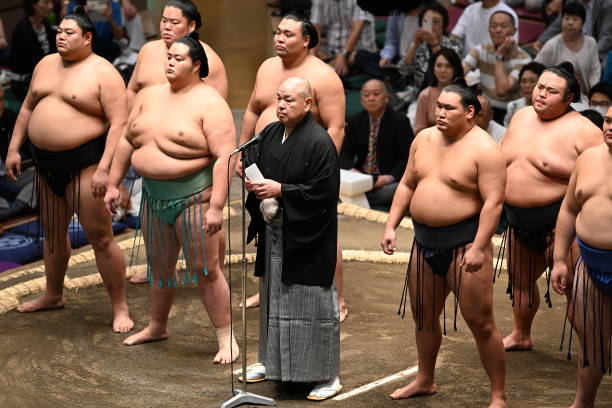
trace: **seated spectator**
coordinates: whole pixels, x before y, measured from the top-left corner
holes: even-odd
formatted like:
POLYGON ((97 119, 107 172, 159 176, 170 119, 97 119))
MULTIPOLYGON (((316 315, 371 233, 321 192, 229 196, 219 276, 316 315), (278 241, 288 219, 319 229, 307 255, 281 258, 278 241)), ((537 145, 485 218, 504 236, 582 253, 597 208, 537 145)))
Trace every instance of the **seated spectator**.
POLYGON ((482 95, 478 95, 478 99, 481 105, 481 109, 476 116, 475 121, 478 126, 484 130, 498 143, 501 141, 505 134, 507 129, 503 126, 492 120, 493 116, 493 112, 490 104, 487 98, 482 95))
POLYGON ((589 107, 598 111, 604 115, 609 107, 612 106, 612 84, 605 82, 599 82, 590 89, 588 93, 589 107))
POLYGON ((455 78, 464 76, 460 58, 456 52, 448 48, 443 48, 434 55, 431 70, 432 79, 431 86, 427 87, 419 94, 414 125, 414 133, 417 134, 424 129, 435 125, 436 115, 437 100, 441 92, 444 87, 453 83, 455 78))
MULTIPOLYGON (((484 0, 474 3, 464 9, 457 23, 451 32, 451 36, 464 41, 463 46, 463 52, 466 53, 478 46, 489 41, 489 34, 487 30, 492 14, 498 11, 504 11, 512 15, 517 29, 513 35, 514 40, 518 43, 518 16, 513 9, 500 0, 484 0)), ((463 57, 466 54, 459 54, 463 57)))
MULTIPOLYGON (((17 114, 4 107, 4 89, 0 86, 0 222, 32 209, 36 204, 35 196, 33 191, 34 185, 34 168, 27 169, 23 168, 22 172, 17 181, 13 181, 8 179, 3 159, 6 158, 10 138, 17 118, 17 114)), ((20 150, 23 159, 29 158, 29 144, 25 143, 20 150)))
POLYGON ((344 169, 372 175, 374 182, 373 189, 366 194, 369 204, 374 207, 389 207, 392 201, 395 190, 406 166, 411 143, 414 137, 409 121, 404 114, 393 110, 388 105, 389 97, 386 88, 380 80, 372 79, 365 83, 361 90, 361 103, 365 110, 350 118, 347 125, 345 136, 340 155, 340 167, 344 169))
POLYGON ((574 2, 564 4, 561 18, 562 28, 562 32, 547 41, 535 57, 535 61, 539 62, 547 66, 554 66, 559 64, 564 61, 569 61, 575 66, 575 75, 580 83, 582 92, 587 93, 591 86, 595 85, 599 81, 601 74, 601 70, 596 42, 594 38, 583 34, 582 29, 586 16, 586 11, 582 4, 574 2))
POLYGON ((489 23, 490 41, 479 45, 470 51, 463 61, 463 67, 466 74, 472 70, 480 69, 480 82, 483 93, 489 100, 493 108, 495 122, 502 123, 507 109, 508 102, 518 98, 520 94, 517 86, 519 73, 523 66, 531 61, 529 55, 519 46, 513 37, 516 32, 516 22, 512 14, 502 11, 492 13, 489 23))
POLYGON ((94 38, 92 49, 94 53, 106 59, 112 63, 120 54, 121 51, 117 41, 127 37, 123 26, 121 6, 119 3, 109 0, 73 0, 68 4, 67 11, 68 14, 72 13, 75 7, 79 5, 84 6, 88 16, 94 25, 96 32, 94 38))
POLYGON ((135 6, 128 0, 122 0, 120 2, 125 24, 125 30, 128 40, 129 38, 128 47, 129 49, 137 54, 142 47, 146 42, 142 20, 135 6))
POLYGON ((523 107, 532 105, 532 94, 535 87, 540 76, 546 67, 542 64, 537 62, 531 62, 525 65, 524 65, 519 74, 519 86, 522 97, 509 102, 507 106, 507 111, 502 124, 507 128, 511 119, 514 114, 523 107))
POLYGON ((10 53, 9 48, 8 39, 5 32, 3 23, 0 17, 0 67, 10 67, 10 53))
POLYGON ((591 109, 587 109, 580 112, 583 116, 587 118, 595 125, 600 129, 603 129, 604 119, 604 118, 600 113, 598 110, 591 109))
POLYGON ((12 71, 21 75, 31 75, 38 62, 46 55, 57 52, 55 37, 56 33, 46 20, 52 10, 53 4, 52 0, 23 0, 23 8, 26 15, 16 26, 11 39, 12 71))
POLYGON ((526 10, 532 13, 538 13, 541 11, 543 4, 543 0, 505 0, 505 4, 513 8, 515 8, 524 5, 526 10))
MULTIPOLYGON (((585 8, 586 14, 583 26, 583 34, 593 37, 596 41, 600 59, 604 60, 609 52, 612 48, 612 0, 578 0, 585 8)), ((562 32, 562 16, 558 15, 556 19, 547 27, 534 44, 534 49, 538 52, 546 42, 558 34, 562 32)), ((562 0, 563 7, 568 3, 577 1, 575 0, 562 0)))
POLYGON ((322 0, 313 0, 310 19, 317 29, 321 40, 318 45, 311 52, 332 66, 339 76, 346 76, 349 72, 349 68, 355 65, 355 57, 357 50, 363 50, 371 53, 371 57, 377 62, 377 48, 375 40, 374 18, 371 14, 364 11, 358 6, 356 0, 338 0, 334 1, 322 0))
POLYGON ((423 6, 419 15, 419 27, 415 32, 413 40, 410 45, 405 56, 398 64, 398 70, 403 79, 402 83, 406 85, 399 89, 395 89, 397 98, 404 101, 405 105, 415 100, 421 90, 428 86, 433 78, 426 75, 430 68, 432 55, 443 47, 454 50, 460 56, 462 52, 462 41, 450 38, 445 31, 448 24, 448 14, 446 8, 434 1, 423 6))

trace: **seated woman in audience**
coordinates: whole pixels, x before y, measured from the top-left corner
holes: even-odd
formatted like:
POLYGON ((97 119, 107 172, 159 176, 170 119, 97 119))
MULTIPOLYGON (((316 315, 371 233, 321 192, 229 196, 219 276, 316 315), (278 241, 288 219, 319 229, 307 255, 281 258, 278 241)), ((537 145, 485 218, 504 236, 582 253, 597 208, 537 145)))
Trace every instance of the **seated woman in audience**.
POLYGON ((437 100, 443 88, 448 85, 453 83, 455 78, 464 76, 463 70, 460 57, 454 50, 447 48, 443 48, 434 55, 432 67, 430 71, 432 78, 431 85, 425 89, 419 94, 416 113, 416 119, 413 127, 415 134, 426 128, 434 125, 436 117, 435 114, 437 100))
POLYGON ((53 0, 23 0, 23 6, 26 16, 18 23, 13 32, 11 43, 11 50, 13 63, 12 70, 21 75, 31 74, 39 61, 46 55, 57 52, 55 37, 56 34, 46 19, 52 11, 53 4, 53 0))
POLYGON ((519 74, 519 85, 522 97, 509 102, 507 106, 507 112, 505 116, 503 125, 507 128, 512 117, 517 111, 526 106, 530 106, 532 103, 532 93, 542 72, 546 67, 542 64, 538 62, 531 62, 531 63, 524 65, 519 74))
POLYGON ((461 56, 463 44, 461 40, 450 38, 447 34, 446 29, 449 19, 446 8, 434 1, 423 6, 419 16, 419 28, 415 31, 413 39, 404 58, 398 64, 398 70, 403 79, 404 89, 395 90, 398 98, 407 104, 416 99, 420 90, 428 86, 432 79, 426 75, 429 69, 432 55, 437 52, 443 47, 452 49, 461 56))

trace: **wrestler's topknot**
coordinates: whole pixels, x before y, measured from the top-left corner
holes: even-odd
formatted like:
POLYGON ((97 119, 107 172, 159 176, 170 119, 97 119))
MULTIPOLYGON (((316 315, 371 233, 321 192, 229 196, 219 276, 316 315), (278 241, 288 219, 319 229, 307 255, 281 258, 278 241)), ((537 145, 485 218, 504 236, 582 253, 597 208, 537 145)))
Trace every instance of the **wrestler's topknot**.
POLYGON ((570 93, 573 95, 571 102, 575 103, 580 101, 581 97, 581 87, 579 82, 574 75, 575 71, 574 67, 572 63, 568 61, 565 61, 556 66, 550 67, 545 69, 544 72, 549 72, 553 73, 558 76, 563 78, 566 82, 566 88, 564 94, 564 99, 567 98, 570 93))
POLYGON ((198 61, 201 63, 199 73, 200 77, 203 78, 207 77, 209 73, 209 69, 207 56, 203 47, 199 39, 199 34, 195 31, 191 31, 188 35, 177 40, 174 42, 183 44, 189 47, 189 56, 193 62, 198 61))
POLYGON ((450 85, 445 86, 442 91, 455 93, 459 95, 461 99, 461 104, 466 110, 470 105, 474 107, 474 114, 476 115, 483 108, 478 100, 476 92, 472 89, 468 87, 466 82, 463 77, 458 77, 454 79, 454 83, 450 85))
POLYGON ((199 30, 202 25, 201 15, 196 5, 190 0, 169 0, 164 4, 164 8, 167 7, 172 7, 180 9, 183 15, 189 22, 194 21, 195 23, 195 30, 199 30))
POLYGON ((309 38, 308 48, 311 49, 315 47, 319 42, 319 37, 318 33, 316 29, 310 20, 302 13, 300 11, 294 10, 284 16, 283 15, 283 19, 288 19, 296 21, 301 23, 302 29, 302 36, 308 36, 309 38))
POLYGON ((89 18, 86 11, 84 7, 78 4, 73 10, 71 14, 66 15, 63 19, 67 19, 75 21, 76 23, 82 31, 83 35, 84 34, 89 32, 92 33, 92 38, 95 38, 96 34, 95 27, 89 18))

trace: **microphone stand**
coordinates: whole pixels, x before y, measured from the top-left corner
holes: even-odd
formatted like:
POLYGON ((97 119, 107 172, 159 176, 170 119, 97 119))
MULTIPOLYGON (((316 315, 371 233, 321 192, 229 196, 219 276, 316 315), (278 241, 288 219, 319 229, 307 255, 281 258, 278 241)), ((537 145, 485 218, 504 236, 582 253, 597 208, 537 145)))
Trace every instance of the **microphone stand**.
MULTIPOLYGON (((270 398, 247 392, 247 348, 246 309, 246 292, 247 270, 246 247, 246 226, 245 195, 245 180, 246 178, 244 165, 243 167, 241 177, 242 198, 241 203, 242 215, 242 257, 241 261, 242 273, 242 343, 241 347, 242 359, 242 366, 243 390, 235 389, 233 397, 222 404, 220 408, 232 408, 243 404, 247 404, 271 406, 275 406, 276 402, 270 398)), ((232 153, 230 157, 236 153, 232 153)), ((243 153, 246 153, 246 148, 243 153)))

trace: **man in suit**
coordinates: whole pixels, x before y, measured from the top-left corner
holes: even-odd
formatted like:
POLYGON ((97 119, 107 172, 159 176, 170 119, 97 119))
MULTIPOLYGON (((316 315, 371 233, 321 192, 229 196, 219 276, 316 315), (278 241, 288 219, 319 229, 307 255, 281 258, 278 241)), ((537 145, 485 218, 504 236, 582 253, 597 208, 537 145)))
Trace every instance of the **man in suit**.
POLYGON ((380 80, 372 79, 364 84, 361 90, 361 103, 365 110, 349 118, 346 130, 345 138, 340 155, 340 164, 342 169, 373 175, 374 182, 372 190, 366 193, 369 204, 374 207, 387 207, 391 204, 396 188, 406 166, 409 150, 414 136, 408 117, 388 107, 388 94, 384 85, 380 80))

